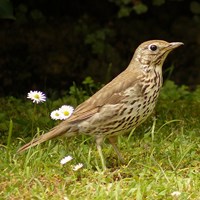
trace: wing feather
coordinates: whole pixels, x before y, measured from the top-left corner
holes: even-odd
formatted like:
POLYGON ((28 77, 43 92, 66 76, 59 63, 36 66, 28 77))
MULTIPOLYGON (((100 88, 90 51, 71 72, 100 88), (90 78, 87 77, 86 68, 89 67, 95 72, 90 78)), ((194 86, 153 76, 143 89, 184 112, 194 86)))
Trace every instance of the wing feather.
POLYGON ((107 104, 116 104, 125 98, 124 91, 131 86, 132 88, 138 81, 138 77, 142 74, 138 74, 136 70, 135 72, 133 69, 129 70, 128 69, 120 74, 110 82, 88 99, 79 105, 75 110, 73 114, 67 121, 70 123, 75 123, 78 121, 84 120, 91 117, 92 116, 96 113, 100 111, 101 107, 107 104), (127 77, 129 78, 127 81, 127 77))

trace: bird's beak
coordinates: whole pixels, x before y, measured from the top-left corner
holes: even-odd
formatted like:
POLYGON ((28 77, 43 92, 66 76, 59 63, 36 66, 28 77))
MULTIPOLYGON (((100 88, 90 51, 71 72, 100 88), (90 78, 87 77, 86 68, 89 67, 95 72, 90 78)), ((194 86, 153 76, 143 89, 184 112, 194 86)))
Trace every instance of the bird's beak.
POLYGON ((184 45, 184 43, 180 42, 173 42, 169 43, 169 44, 168 48, 171 49, 177 48, 178 47, 182 45, 184 45))
POLYGON ((169 46, 164 47, 164 52, 167 53, 171 52, 172 50, 182 45, 185 45, 181 42, 172 42, 167 45, 169 46))

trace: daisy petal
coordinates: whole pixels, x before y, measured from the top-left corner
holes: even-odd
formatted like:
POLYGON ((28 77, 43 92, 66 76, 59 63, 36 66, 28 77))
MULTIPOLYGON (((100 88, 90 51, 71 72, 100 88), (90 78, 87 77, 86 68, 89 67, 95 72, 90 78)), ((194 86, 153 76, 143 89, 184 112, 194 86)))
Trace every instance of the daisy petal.
POLYGON ((51 112, 50 117, 55 120, 61 120, 63 118, 62 114, 59 110, 55 110, 51 112))
POLYGON ((177 191, 175 191, 171 193, 171 196, 178 197, 181 195, 181 192, 177 191))
POLYGON ((46 95, 43 93, 39 91, 30 91, 27 96, 27 98, 32 100, 33 102, 34 103, 38 103, 36 104, 41 103, 42 103, 46 101, 46 95))
POLYGON ((83 167, 83 165, 84 164, 80 163, 78 164, 73 167, 73 171, 76 171, 83 167))
POLYGON ((60 164, 64 165, 65 164, 73 159, 71 156, 67 156, 63 158, 60 162, 60 164))
POLYGON ((59 111, 63 114, 63 120, 64 120, 70 117, 72 114, 74 110, 75 109, 71 106, 67 105, 63 105, 60 109, 59 107, 59 111))

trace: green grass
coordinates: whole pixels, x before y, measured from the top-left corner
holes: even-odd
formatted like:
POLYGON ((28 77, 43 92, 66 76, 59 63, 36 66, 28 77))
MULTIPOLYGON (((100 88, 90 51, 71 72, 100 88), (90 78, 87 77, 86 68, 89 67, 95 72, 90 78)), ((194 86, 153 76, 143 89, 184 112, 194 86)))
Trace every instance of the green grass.
POLYGON ((41 134, 57 123, 49 119, 49 112, 53 109, 60 106, 66 101, 72 104, 78 103, 73 99, 72 95, 56 101, 50 101, 37 107, 34 120, 32 115, 33 105, 29 102, 25 102, 21 100, 12 98, 0 99, 2 107, 0 111, 0 131, 1 135, 0 156, 0 199, 94 199, 137 199, 135 200, 151 199, 190 199, 195 200, 200 198, 200 123, 199 115, 200 113, 200 89, 198 88, 193 92, 188 92, 187 88, 183 87, 179 87, 168 81, 164 87, 154 114, 143 124, 129 134, 124 136, 120 136, 118 140, 118 145, 126 161, 124 165, 120 164, 110 144, 105 141, 103 148, 103 152, 106 159, 108 170, 102 171, 100 159, 93 138, 83 136, 66 139, 56 139, 45 143, 31 149, 21 154, 16 154, 17 149, 32 138, 33 133, 41 134), (67 155, 71 155, 74 159, 64 165, 60 165, 60 160, 67 155), (74 172, 72 167, 78 163, 83 163, 84 167, 74 172), (179 191, 181 193, 178 198, 170 194, 175 191, 179 191))

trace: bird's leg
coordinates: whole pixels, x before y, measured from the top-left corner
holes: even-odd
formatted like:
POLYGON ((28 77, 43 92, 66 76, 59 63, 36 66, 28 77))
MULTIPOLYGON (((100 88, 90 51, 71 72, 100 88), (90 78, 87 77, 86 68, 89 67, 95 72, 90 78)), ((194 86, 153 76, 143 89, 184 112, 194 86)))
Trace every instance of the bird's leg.
POLYGON ((97 149, 100 156, 101 161, 103 170, 106 170, 106 166, 104 157, 102 151, 101 145, 103 140, 103 138, 96 138, 97 149))
POLYGON ((117 155, 119 160, 120 160, 121 163, 125 163, 124 159, 121 154, 118 148, 116 142, 117 144, 117 136, 111 136, 113 137, 109 137, 108 139, 110 143, 114 149, 117 155))

